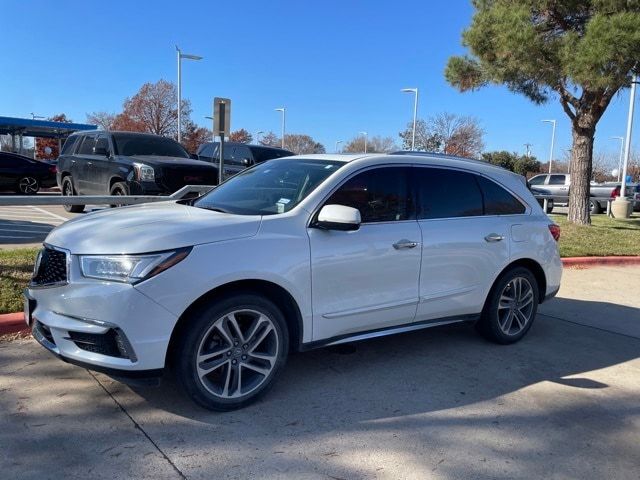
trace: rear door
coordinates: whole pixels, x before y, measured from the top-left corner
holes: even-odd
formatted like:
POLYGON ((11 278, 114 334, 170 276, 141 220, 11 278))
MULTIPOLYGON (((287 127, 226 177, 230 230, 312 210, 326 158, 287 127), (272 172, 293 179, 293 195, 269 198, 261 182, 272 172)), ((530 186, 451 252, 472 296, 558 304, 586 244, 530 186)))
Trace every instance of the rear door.
POLYGON ((414 168, 417 194, 417 216, 422 235, 422 251, 419 299, 416 321, 439 321, 444 318, 476 314, 480 312, 490 286, 498 272, 508 263, 510 252, 510 224, 497 214, 499 208, 485 208, 479 177, 473 173, 460 170, 427 166, 414 168))
POLYGON ((20 171, 18 157, 7 153, 0 153, 0 186, 3 188, 14 188, 19 178, 20 171))
POLYGON ((73 179, 74 185, 78 193, 82 195, 92 194, 95 190, 94 183, 95 181, 91 175, 93 167, 93 149, 95 145, 95 137, 92 135, 84 135, 79 144, 73 157, 71 172, 73 179))
POLYGON ((112 154, 113 152, 108 134, 101 134, 97 136, 94 148, 94 154, 91 162, 92 164, 89 173, 92 180, 92 188, 95 189, 96 194, 109 194, 109 184, 111 177, 114 164, 112 154), (105 149, 108 155, 96 154, 100 150, 105 149))

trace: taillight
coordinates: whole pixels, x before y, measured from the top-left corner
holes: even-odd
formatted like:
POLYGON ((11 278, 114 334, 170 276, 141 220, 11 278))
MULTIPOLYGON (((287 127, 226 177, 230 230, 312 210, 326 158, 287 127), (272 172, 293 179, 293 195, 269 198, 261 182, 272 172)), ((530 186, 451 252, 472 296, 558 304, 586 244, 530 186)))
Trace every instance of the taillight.
POLYGON ((559 241, 561 230, 559 225, 555 224, 549 224, 548 227, 551 234, 555 241, 559 241))
POLYGON ((50 173, 57 173, 57 166, 55 165, 51 165, 49 168, 50 173))

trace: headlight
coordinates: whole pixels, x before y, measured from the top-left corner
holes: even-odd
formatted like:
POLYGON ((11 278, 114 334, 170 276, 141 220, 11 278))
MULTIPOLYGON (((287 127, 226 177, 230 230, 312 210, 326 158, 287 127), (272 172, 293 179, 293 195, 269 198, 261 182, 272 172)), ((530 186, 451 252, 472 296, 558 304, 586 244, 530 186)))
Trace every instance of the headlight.
POLYGON ((190 247, 170 251, 139 255, 80 255, 80 264, 83 277, 134 284, 152 277, 158 274, 183 260, 191 251, 190 247))
POLYGON ((139 181, 151 181, 151 182, 155 181, 155 173, 153 168, 147 165, 139 163, 134 163, 134 167, 136 171, 136 176, 139 181))

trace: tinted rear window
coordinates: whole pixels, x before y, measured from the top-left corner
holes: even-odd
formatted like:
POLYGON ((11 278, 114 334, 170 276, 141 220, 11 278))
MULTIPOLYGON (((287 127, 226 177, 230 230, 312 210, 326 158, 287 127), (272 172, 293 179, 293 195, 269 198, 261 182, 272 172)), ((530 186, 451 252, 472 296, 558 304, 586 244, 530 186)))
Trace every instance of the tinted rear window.
POLYGON ((430 219, 478 216, 483 214, 483 201, 481 192, 473 174, 454 170, 431 168, 417 168, 416 176, 418 200, 418 219, 430 219))
POLYGON ((284 157, 293 155, 293 153, 285 150, 264 148, 252 146, 250 147, 253 154, 254 160, 257 164, 271 159, 284 157))
POLYGON ((480 176, 475 176, 480 185, 483 194, 484 202, 484 215, 500 215, 521 214, 525 212, 525 206, 517 199, 506 190, 491 180, 485 178, 480 176))
POLYGON ((85 154, 92 155, 93 153, 93 149, 95 142, 95 138, 92 136, 85 136, 76 153, 80 155, 87 155, 85 154))
POLYGON ((550 175, 549 184, 550 185, 565 185, 565 176, 563 175, 550 175))
POLYGON ((146 155, 155 156, 163 156, 185 158, 189 158, 189 155, 181 145, 175 141, 161 136, 143 135, 113 134, 117 154, 125 156, 142 156, 146 155))
POLYGON ((79 137, 77 136, 71 136, 66 139, 61 154, 70 154, 73 150, 73 148, 77 141, 79 137))

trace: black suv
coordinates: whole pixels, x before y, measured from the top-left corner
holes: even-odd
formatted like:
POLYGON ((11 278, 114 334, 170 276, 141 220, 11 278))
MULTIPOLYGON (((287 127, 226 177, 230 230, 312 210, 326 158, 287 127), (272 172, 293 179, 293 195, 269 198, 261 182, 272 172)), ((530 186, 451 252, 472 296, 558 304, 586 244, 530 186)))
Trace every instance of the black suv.
MULTIPOLYGON (((232 142, 225 142, 224 147, 224 171, 225 177, 229 177, 250 166, 267 160, 295 155, 295 153, 284 149, 264 146, 232 142)), ((201 160, 212 162, 217 166, 219 163, 219 142, 209 142, 201 145, 197 151, 197 157, 201 160)))
MULTIPOLYGON (((150 134, 127 132, 91 132, 74 134, 67 139, 58 160, 57 175, 56 179, 63 195, 156 195, 171 194, 186 185, 217 185, 217 168, 210 163, 192 159, 184 148, 174 140, 164 137, 150 134)), ((85 207, 81 205, 64 206, 69 212, 81 212, 85 207)))

